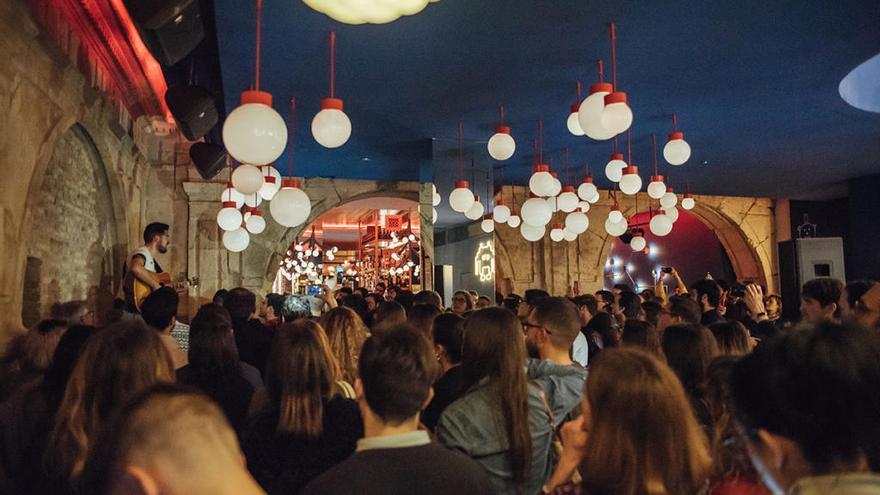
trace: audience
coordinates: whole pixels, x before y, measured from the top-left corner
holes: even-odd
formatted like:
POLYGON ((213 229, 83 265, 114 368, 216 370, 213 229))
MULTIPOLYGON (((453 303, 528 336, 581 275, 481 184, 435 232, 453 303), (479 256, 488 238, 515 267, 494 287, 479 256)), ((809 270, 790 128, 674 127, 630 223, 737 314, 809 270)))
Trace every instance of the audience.
POLYGON ((540 300, 550 296, 547 291, 539 289, 526 289, 524 298, 518 305, 516 315, 521 321, 525 321, 531 313, 536 303, 540 300))
POLYGON ((318 477, 302 492, 309 495, 352 493, 367 495, 417 493, 421 495, 465 495, 490 493, 490 488, 485 473, 477 463, 458 453, 431 442, 427 432, 419 430, 419 413, 430 400, 434 383, 439 370, 428 342, 414 330, 399 327, 371 337, 365 344, 359 360, 358 403, 363 419, 364 437, 358 441, 355 454, 318 477))
POLYGON ((642 313, 646 322, 656 327, 659 325, 659 317, 663 309, 663 303, 659 300, 646 300, 641 305, 642 313))
POLYGON ((717 344, 719 356, 742 356, 749 353, 755 347, 754 342, 748 330, 740 321, 731 320, 715 322, 708 327, 713 335, 717 344))
POLYGON ((431 304, 423 304, 414 306, 408 311, 406 323, 410 326, 417 330, 430 341, 432 341, 432 327, 435 317, 441 314, 440 308, 431 304))
POLYGON ((340 368, 340 379, 349 384, 354 384, 357 378, 358 359, 364 342, 369 336, 369 331, 355 312, 347 307, 337 307, 322 315, 319 323, 325 332, 332 353, 340 368))
POLYGON ((594 293, 597 300, 597 310, 613 315, 618 312, 618 310, 615 293, 607 290, 601 290, 594 293))
POLYGON ((122 407, 98 438, 88 460, 84 476, 84 493, 95 495, 183 494, 194 495, 260 495, 264 493, 245 468, 236 437, 219 408, 207 398, 191 390, 172 385, 156 385, 143 391, 122 407))
POLYGON ((406 322, 406 313, 402 305, 393 301, 385 301, 380 304, 373 315, 372 328, 371 326, 372 333, 380 333, 403 324, 406 322))
POLYGON ((588 334, 591 345, 589 349, 589 356, 591 361, 595 361, 599 356, 602 350, 606 348, 611 348, 619 346, 621 337, 617 321, 611 314, 604 312, 598 312, 590 321, 585 328, 585 332, 588 334))
POLYGON ((155 290, 146 297, 141 306, 141 314, 145 323, 159 332, 159 337, 171 356, 175 370, 186 366, 188 359, 187 354, 180 347, 179 343, 171 334, 176 324, 176 317, 179 301, 179 297, 176 291, 170 287, 162 287, 155 290))
POLYGON ((723 293, 722 289, 716 281, 711 279, 701 279, 691 285, 689 294, 700 306, 702 314, 700 320, 700 324, 706 326, 720 320, 724 319, 720 311, 723 293))
POLYGON ((177 381, 194 386, 217 403, 236 432, 240 433, 244 425, 252 396, 256 387, 261 385, 259 372, 252 366, 240 361, 235 342, 231 320, 228 312, 224 307, 213 304, 208 304, 201 307, 192 321, 190 329, 190 343, 188 352, 189 364, 177 371, 177 381))
POLYGON ((878 283, 874 281, 862 280, 858 280, 849 283, 845 286, 840 299, 841 315, 844 320, 852 321, 867 327, 872 327, 876 325, 877 321, 872 316, 865 303, 862 298, 878 283))
POLYGON ((96 323, 95 312, 90 309, 86 301, 68 301, 70 302, 58 303, 52 306, 50 313, 50 318, 60 320, 66 321, 68 325, 79 325, 94 326, 96 323))
POLYGON ((259 484, 271 495, 297 493, 314 478, 348 457, 354 452, 356 443, 363 433, 356 403, 339 395, 339 367, 321 326, 309 320, 302 319, 292 323, 285 323, 278 328, 266 372, 267 402, 249 423, 243 436, 242 446, 250 471, 259 484))
POLYGON ((663 334, 661 341, 661 346, 669 366, 675 373, 681 382, 701 425, 708 428, 711 422, 706 401, 704 395, 704 383, 707 369, 710 363, 718 354, 717 344, 711 332, 704 327, 696 324, 678 324, 667 327, 663 334))
POLYGON ((434 351, 441 370, 442 375, 433 385, 434 396, 421 415, 421 421, 429 430, 433 431, 443 411, 454 401, 463 395, 463 377, 461 363, 461 356, 464 326, 465 319, 454 313, 445 313, 439 315, 434 319, 432 327, 432 341, 434 345, 434 351))
POLYGON ((263 324, 269 328, 273 328, 282 322, 283 305, 285 296, 275 293, 271 293, 266 295, 264 303, 264 307, 263 324))
POLYGON ((880 336, 875 330, 847 324, 841 325, 826 318, 816 324, 797 328, 762 346, 735 365, 732 375, 731 385, 737 418, 740 424, 740 437, 745 443, 750 458, 765 485, 774 493, 809 494, 876 494, 880 483, 880 396, 876 392, 880 387, 880 336))
POLYGON ((817 324, 827 320, 837 320, 840 316, 840 302, 843 289, 843 284, 838 280, 832 278, 823 277, 809 280, 803 285, 801 293, 800 311, 803 322, 817 324))
POLYGON ((466 291, 457 291, 453 294, 452 301, 451 311, 457 314, 462 315, 474 309, 474 300, 471 294, 466 291))
POLYGON ((307 319, 311 317, 311 304, 306 296, 298 295, 287 295, 282 305, 282 322, 292 322, 303 318, 307 319))
POLYGON ((492 300, 488 296, 480 295, 476 301, 476 309, 482 309, 493 306, 492 300))
MULTIPOLYGON (((230 290, 223 305, 228 311, 231 317, 235 340, 241 362, 245 362, 255 367, 264 375, 266 363, 273 339, 273 330, 262 324, 256 317, 256 295, 247 289, 241 287, 230 290)), ((285 299, 285 304, 282 308, 282 314, 285 320, 290 322, 284 314, 287 304, 285 299)))
POLYGON ((417 293, 416 293, 413 299, 413 306, 416 306, 426 304, 433 305, 442 310, 443 306, 442 300, 440 296, 436 291, 428 290, 423 290, 417 293))
POLYGON ((654 325, 646 321, 628 319, 624 325, 621 337, 621 346, 639 348, 650 353, 663 360, 659 334, 654 325))
POLYGON ((23 335, 15 337, 10 341, 0 363, 0 402, 5 401, 22 387, 40 380, 50 364, 53 355, 68 326, 67 320, 43 320, 23 335))
POLYGON ((683 388, 673 372, 653 355, 634 349, 613 349, 608 351, 595 363, 587 380, 582 407, 585 414, 563 426, 562 434, 564 449, 553 475, 544 488, 548 492, 569 480, 576 468, 581 467, 582 493, 633 495, 645 494, 698 495, 704 493, 710 462, 706 439, 688 406, 683 388))
POLYGON ((674 324, 692 324, 696 325, 700 324, 701 318, 701 311, 699 305, 692 299, 686 296, 670 296, 665 308, 659 314, 657 327, 661 337, 667 327, 674 324))
POLYGON ((618 303, 622 313, 626 320, 637 320, 643 317, 643 314, 641 306, 641 299, 636 293, 629 290, 621 292, 619 296, 619 303, 618 303))

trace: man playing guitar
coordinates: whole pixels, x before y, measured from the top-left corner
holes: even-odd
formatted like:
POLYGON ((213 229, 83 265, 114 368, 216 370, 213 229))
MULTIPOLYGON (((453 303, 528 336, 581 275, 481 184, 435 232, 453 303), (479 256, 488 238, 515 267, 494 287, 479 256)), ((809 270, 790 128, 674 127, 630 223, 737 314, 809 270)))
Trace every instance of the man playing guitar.
POLYGON ((169 225, 162 223, 154 222, 146 226, 143 234, 145 245, 138 248, 131 253, 128 260, 128 268, 123 285, 127 311, 140 314, 140 303, 149 293, 165 284, 171 284, 170 276, 162 270, 155 258, 159 254, 163 254, 167 252, 170 241, 169 225))

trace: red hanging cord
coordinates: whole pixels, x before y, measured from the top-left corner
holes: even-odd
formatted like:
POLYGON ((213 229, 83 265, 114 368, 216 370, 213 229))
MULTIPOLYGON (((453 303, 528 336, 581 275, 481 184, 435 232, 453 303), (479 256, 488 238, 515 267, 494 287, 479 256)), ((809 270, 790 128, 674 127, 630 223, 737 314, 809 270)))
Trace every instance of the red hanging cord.
POLYGON ((656 139, 656 135, 652 133, 651 138, 652 139, 653 155, 654 175, 659 177, 658 169, 657 150, 656 139))
POLYGON ((627 162, 630 166, 632 165, 631 152, 631 126, 627 131, 627 139, 628 151, 627 162))
POLYGON ((616 30, 615 23, 611 22, 610 27, 611 49, 612 63, 612 84, 614 88, 614 91, 617 91, 616 66, 616 30))
POLYGON ((330 98, 335 98, 335 44, 336 36, 334 31, 330 31, 330 98))
POLYGON ((570 179, 569 164, 569 150, 567 146, 564 149, 564 155, 565 183, 570 185, 571 181, 570 179))
POLYGON ((600 83, 604 82, 604 65, 603 60, 599 59, 598 61, 597 59, 598 69, 599 81, 600 83))
POLYGON ((290 101, 291 110, 290 123, 290 131, 288 140, 290 144, 289 157, 289 177, 292 179, 293 175, 294 152, 296 113, 296 98, 291 96, 290 101))
POLYGON ((582 86, 581 81, 577 81, 577 98, 576 103, 580 103, 582 100, 581 96, 582 94, 582 86))
POLYGON ((543 120, 538 120, 539 132, 538 145, 539 157, 539 164, 543 164, 543 120))
POLYGON ((504 107, 503 105, 499 105, 499 109, 500 117, 499 125, 503 125, 504 123, 504 107))
POLYGON ((672 117, 673 125, 673 131, 674 133, 677 129, 676 130, 677 124, 677 117, 676 113, 673 113, 673 119, 672 117))
POLYGON ((589 164, 586 160, 585 163, 585 178, 587 178, 591 177, 590 172, 589 164))
POLYGON ((613 139, 613 153, 616 154, 618 153, 618 137, 616 134, 613 139))
POLYGON ((261 42, 261 22, 262 0, 256 0, 256 42, 255 65, 255 90, 260 91, 261 42))

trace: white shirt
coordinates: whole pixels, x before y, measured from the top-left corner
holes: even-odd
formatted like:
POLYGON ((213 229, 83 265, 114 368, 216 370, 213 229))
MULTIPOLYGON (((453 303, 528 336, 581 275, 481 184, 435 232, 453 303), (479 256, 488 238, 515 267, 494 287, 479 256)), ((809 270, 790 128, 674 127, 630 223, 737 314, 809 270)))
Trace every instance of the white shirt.
POLYGON ((141 246, 132 252, 128 259, 131 260, 134 256, 139 255, 144 257, 145 261, 144 266, 148 271, 156 273, 156 266, 155 261, 149 249, 145 246, 141 246))
POLYGON ((588 364, 588 341, 581 331, 579 332, 572 346, 572 359, 585 368, 588 364))

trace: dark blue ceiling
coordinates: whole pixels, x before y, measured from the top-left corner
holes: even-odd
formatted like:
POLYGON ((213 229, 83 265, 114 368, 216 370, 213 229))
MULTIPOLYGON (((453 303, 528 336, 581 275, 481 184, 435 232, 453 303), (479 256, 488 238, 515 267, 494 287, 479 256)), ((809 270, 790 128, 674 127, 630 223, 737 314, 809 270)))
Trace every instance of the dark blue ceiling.
MULTIPOLYGON (((516 155, 505 164, 504 182, 525 182, 531 169, 531 144, 539 117, 545 121, 545 152, 559 165, 563 147, 570 147, 573 164, 588 160, 600 176, 611 145, 569 135, 565 123, 578 79, 594 83, 596 58, 609 58, 608 20, 618 25, 618 80, 634 111, 633 156, 647 178, 650 161, 650 133, 656 133, 662 145, 675 110, 694 154, 683 168, 661 165, 679 187, 686 181, 696 193, 811 198, 834 196, 845 179, 880 171, 880 114, 861 111, 846 104, 838 94, 839 82, 850 70, 880 51, 880 3, 876 0, 717 1, 691 0, 678 2, 541 0, 444 0, 429 5, 422 13, 384 25, 349 26, 335 22, 297 0, 264 0, 263 88, 275 94, 275 106, 286 117, 289 96, 298 97, 296 175, 412 180, 456 174, 454 158, 432 160, 432 139, 453 140, 458 120, 464 121, 465 137, 487 162, 485 148, 474 144, 488 139, 497 120, 497 104, 503 103, 518 146, 516 155), (327 90, 327 32, 337 31, 337 95, 343 98, 354 128, 351 140, 338 150, 323 150, 310 135, 310 122, 327 90)), ((254 8, 250 0, 214 0, 226 107, 235 108, 239 95, 253 80, 254 8)), ((279 160, 279 168, 286 168, 286 156, 279 160)))

